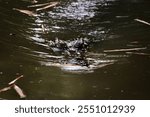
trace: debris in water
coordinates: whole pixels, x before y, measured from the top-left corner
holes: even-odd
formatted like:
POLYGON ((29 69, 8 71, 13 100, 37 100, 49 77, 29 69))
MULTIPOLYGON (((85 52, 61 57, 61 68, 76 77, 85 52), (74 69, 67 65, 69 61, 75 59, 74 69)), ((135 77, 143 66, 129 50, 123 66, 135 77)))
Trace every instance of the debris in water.
POLYGON ((16 82, 17 81, 24 76, 22 75, 16 78, 12 81, 7 84, 10 86, 0 89, 0 93, 3 92, 7 91, 13 88, 17 93, 20 97, 21 98, 25 98, 26 96, 23 92, 21 88, 15 84, 16 82))
POLYGON ((36 4, 28 6, 26 7, 31 8, 32 8, 44 6, 51 4, 49 3, 44 3, 42 4, 36 4))
POLYGON ((143 20, 139 19, 133 19, 136 21, 150 26, 150 23, 147 22, 143 20))
POLYGON ((146 56, 150 56, 150 54, 146 53, 142 53, 134 52, 125 52, 128 54, 141 55, 146 56))
POLYGON ((129 16, 116 16, 116 18, 129 18, 129 16))
POLYGON ((15 8, 12 9, 15 10, 25 14, 31 16, 36 16, 37 14, 32 11, 28 10, 21 9, 15 8))
POLYGON ((131 51, 144 50, 147 48, 145 47, 141 48, 135 48, 123 49, 119 49, 109 50, 105 50, 103 51, 107 53, 108 52, 124 52, 131 51))
POLYGON ((19 80, 19 79, 23 77, 23 75, 22 75, 18 77, 12 81, 7 84, 11 85, 16 83, 15 82, 19 80))
POLYGON ((21 88, 18 86, 14 84, 13 87, 14 89, 20 97, 21 98, 25 98, 26 96, 23 92, 21 88))
POLYGON ((43 10, 54 7, 55 6, 60 2, 50 2, 49 4, 41 8, 36 9, 36 11, 40 11, 43 10))
POLYGON ((0 88, 0 93, 3 92, 10 90, 12 87, 12 85, 1 89, 0 88))
POLYGON ((114 64, 114 62, 110 63, 101 64, 95 67, 99 68, 102 68, 107 66, 110 65, 114 64))
POLYGON ((40 11, 48 9, 53 7, 57 5, 59 2, 48 2, 50 3, 38 4, 27 6, 29 8, 34 8, 34 10, 30 10, 24 9, 13 8, 13 10, 15 10, 25 14, 29 16, 37 16, 36 11, 40 11))
POLYGON ((42 24, 41 26, 43 33, 47 33, 46 32, 44 25, 42 24))

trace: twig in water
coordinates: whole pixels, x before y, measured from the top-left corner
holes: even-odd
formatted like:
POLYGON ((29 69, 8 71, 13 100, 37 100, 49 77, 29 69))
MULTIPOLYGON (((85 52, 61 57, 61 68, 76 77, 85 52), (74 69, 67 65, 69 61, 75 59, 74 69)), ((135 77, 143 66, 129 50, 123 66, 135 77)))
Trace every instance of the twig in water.
POLYGON ((12 85, 1 89, 0 88, 0 93, 3 92, 10 90, 12 87, 12 85))
POLYGON ((107 53, 108 52, 121 52, 134 51, 143 50, 147 48, 145 47, 141 48, 136 48, 124 49, 119 49, 109 50, 105 50, 103 51, 107 53))
POLYGON ((45 3, 41 4, 38 4, 27 6, 28 8, 32 8, 44 6, 51 4, 49 3, 45 3))
POLYGON ((18 77, 12 81, 7 84, 12 85, 13 84, 21 78, 24 76, 22 75, 18 77))
POLYGON ((147 22, 143 20, 139 19, 134 19, 134 20, 139 22, 150 26, 150 23, 147 22))
POLYGON ((102 68, 106 66, 114 64, 114 62, 110 63, 107 63, 99 65, 98 64, 98 68, 102 68))
POLYGON ((141 55, 146 56, 150 56, 150 54, 146 53, 142 53, 134 52, 127 52, 125 53, 130 54, 141 55))
POLYGON ((37 14, 32 11, 28 10, 19 9, 17 8, 13 8, 13 10, 15 10, 25 14, 31 16, 36 16, 37 14))
POLYGON ((23 92, 21 88, 18 86, 14 84, 13 87, 14 89, 20 97, 21 98, 25 98, 26 96, 23 92))
POLYGON ((23 92, 21 88, 15 84, 16 82, 17 81, 24 76, 22 75, 18 77, 12 81, 7 84, 10 86, 0 89, 0 93, 3 92, 7 91, 13 88, 17 93, 20 97, 21 98, 25 98, 26 96, 23 92))
POLYGON ((36 11, 39 11, 44 10, 55 6, 60 2, 51 2, 51 3, 44 7, 36 9, 36 11))

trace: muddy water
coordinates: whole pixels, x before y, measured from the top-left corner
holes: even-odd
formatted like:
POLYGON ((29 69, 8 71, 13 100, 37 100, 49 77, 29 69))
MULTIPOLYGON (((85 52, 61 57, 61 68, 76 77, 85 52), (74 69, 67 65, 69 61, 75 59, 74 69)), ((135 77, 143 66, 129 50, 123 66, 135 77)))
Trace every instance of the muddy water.
MULTIPOLYGON (((35 16, 29 16, 14 10, 12 8, 29 9, 26 7, 32 4, 26 0, 2 0, 0 3, 0 89, 8 86, 7 84, 18 76, 23 74, 25 77, 17 81, 17 85, 24 91, 27 96, 25 99, 149 99, 150 97, 149 91, 150 71, 150 26, 136 21, 133 19, 139 19, 150 22, 150 2, 147 0, 62 0, 59 5, 53 8, 38 12, 35 16), (69 42, 78 39, 86 39, 91 41, 89 47, 84 56, 91 66, 90 68, 86 66, 72 64, 73 56, 66 57, 65 52, 58 52, 49 46, 50 41, 56 42, 54 41, 57 39, 69 42), (126 49, 122 51, 106 51, 109 50, 117 50, 119 49, 126 49)), ((0 98, 7 99, 20 99, 17 93, 12 89, 8 91, 0 93, 0 98)), ((38 2, 43 4, 47 0, 41 1, 38 2)))

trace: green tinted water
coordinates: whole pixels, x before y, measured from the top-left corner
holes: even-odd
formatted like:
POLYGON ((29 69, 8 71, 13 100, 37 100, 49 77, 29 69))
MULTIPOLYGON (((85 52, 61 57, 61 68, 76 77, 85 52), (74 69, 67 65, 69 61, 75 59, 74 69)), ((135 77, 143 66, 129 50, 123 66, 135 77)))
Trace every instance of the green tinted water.
MULTIPOLYGON (((0 88, 6 87, 8 83, 23 73, 24 77, 17 82, 17 84, 24 91, 27 96, 27 99, 149 99, 150 97, 149 93, 150 87, 149 88, 150 74, 150 39, 150 26, 141 23, 133 20, 137 18, 145 21, 150 22, 150 2, 147 0, 62 0, 60 4, 54 8, 44 11, 38 12, 37 16, 32 17, 14 10, 12 10, 13 8, 26 9, 31 3, 24 0, 1 0, 0 3, 0 88), (53 63, 62 64, 55 58, 50 57, 55 56, 59 57, 64 55, 53 52, 48 46, 46 42, 52 40, 53 42, 56 38, 67 41, 79 38, 85 38, 89 40, 94 40, 94 43, 91 43, 88 52, 90 60, 91 59, 102 61, 116 61, 112 64, 101 68, 92 69, 92 72, 78 71, 80 72, 66 71, 63 70, 59 67, 50 65, 49 63, 53 63), (130 49, 132 48, 146 48, 146 49, 137 51, 104 53, 104 50, 123 49, 130 49)), ((0 98, 9 99, 19 99, 19 97, 13 89, 8 91, 0 93, 0 98)), ((43 4, 46 0, 44 1, 38 1, 43 4)))

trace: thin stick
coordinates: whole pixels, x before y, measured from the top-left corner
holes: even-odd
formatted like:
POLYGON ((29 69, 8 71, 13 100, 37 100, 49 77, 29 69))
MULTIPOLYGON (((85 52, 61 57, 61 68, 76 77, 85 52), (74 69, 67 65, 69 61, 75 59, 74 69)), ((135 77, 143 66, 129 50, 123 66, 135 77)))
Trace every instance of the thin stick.
POLYGON ((44 7, 36 9, 36 11, 39 11, 44 10, 55 6, 60 2, 50 2, 52 3, 44 7))
POLYGON ((145 47, 141 48, 136 48, 124 49, 119 49, 109 50, 105 50, 103 51, 107 53, 108 52, 123 52, 132 51, 143 50, 147 48, 145 47))
POLYGON ((142 53, 134 52, 125 52, 128 54, 132 54, 139 55, 150 56, 150 54, 146 53, 142 53))
POLYGON ((114 64, 114 62, 111 63, 101 64, 96 67, 101 68, 102 68, 106 66, 114 64))
POLYGON ((15 8, 12 9, 15 10, 25 14, 31 16, 36 16, 37 14, 32 11, 26 10, 15 8))
POLYGON ((21 98, 25 98, 26 96, 23 92, 21 88, 18 86, 14 84, 13 87, 14 89, 20 97, 21 98))
POLYGON ((0 89, 0 93, 3 92, 10 90, 12 88, 12 84, 11 86, 6 87, 2 89, 0 89))
POLYGON ((13 84, 21 78, 24 76, 22 75, 18 77, 12 81, 7 84, 12 85, 13 84))
POLYGON ((46 32, 44 25, 42 24, 41 26, 43 33, 47 33, 46 32))
POLYGON ((39 7, 44 6, 51 4, 51 2, 49 3, 38 4, 27 6, 29 8, 39 7))
POLYGON ((147 22, 143 20, 139 19, 134 19, 134 20, 139 22, 150 26, 150 23, 147 22))

